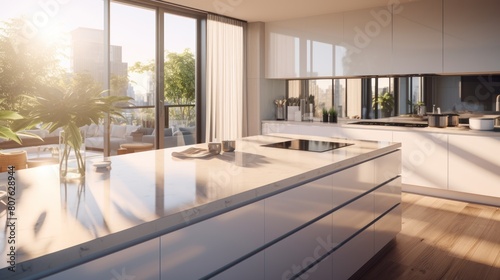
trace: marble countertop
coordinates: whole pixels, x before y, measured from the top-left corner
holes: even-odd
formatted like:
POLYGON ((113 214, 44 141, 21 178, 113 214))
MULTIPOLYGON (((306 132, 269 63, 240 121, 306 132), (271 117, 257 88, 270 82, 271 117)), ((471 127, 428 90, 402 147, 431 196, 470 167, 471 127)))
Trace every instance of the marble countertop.
MULTIPOLYGON (((187 146, 110 157, 111 169, 97 169, 91 164, 103 158, 88 159, 86 179, 84 183, 74 182, 66 183, 60 182, 56 164, 17 171, 15 175, 16 192, 15 197, 16 228, 15 237, 17 271, 13 273, 7 269, 7 261, 0 262, 0 279, 16 279, 57 270, 91 260, 164 234, 272 195, 317 178, 392 151, 400 147, 400 143, 361 141, 297 135, 276 134, 250 137, 236 141, 236 151, 200 159, 180 159, 172 157, 172 153, 186 150, 187 146), (319 153, 264 147, 260 145, 279 142, 294 138, 343 142, 355 144, 340 149, 319 153)), ((0 231, 1 254, 6 260, 10 245, 6 242, 10 236, 9 228, 0 231)), ((0 173, 0 190, 7 185, 7 173, 0 173)), ((0 217, 2 225, 6 224, 5 210, 0 217)), ((192 146, 206 148, 206 143, 192 146)))

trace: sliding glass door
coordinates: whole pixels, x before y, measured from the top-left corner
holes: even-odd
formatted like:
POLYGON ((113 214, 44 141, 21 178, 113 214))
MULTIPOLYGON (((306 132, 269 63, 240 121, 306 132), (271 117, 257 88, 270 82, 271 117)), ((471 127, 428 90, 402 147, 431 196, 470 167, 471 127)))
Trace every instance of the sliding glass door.
POLYGON ((197 49, 197 19, 195 18, 169 12, 163 13, 164 31, 164 63, 164 85, 165 130, 164 134, 169 135, 176 131, 182 132, 182 139, 177 139, 187 145, 196 143, 196 107, 197 49))
POLYGON ((112 123, 110 133, 113 138, 113 128, 124 125, 137 131, 131 135, 127 133, 127 141, 151 143, 157 148, 173 147, 197 143, 197 99, 200 82, 199 68, 201 21, 205 16, 154 2, 139 4, 135 1, 112 1, 110 8, 110 93, 116 95, 126 95, 132 98, 132 106, 125 108, 126 120, 119 120, 112 123))
MULTIPOLYGON (((121 137, 128 142, 142 142, 157 145, 155 129, 156 123, 155 97, 157 93, 156 81, 156 9, 117 2, 111 2, 110 9, 110 53, 109 57, 110 69, 110 95, 131 96, 131 106, 125 108, 123 113, 126 119, 112 120, 110 134, 112 139, 121 137)), ((112 140, 110 146, 112 154, 118 147, 113 146, 112 140)))

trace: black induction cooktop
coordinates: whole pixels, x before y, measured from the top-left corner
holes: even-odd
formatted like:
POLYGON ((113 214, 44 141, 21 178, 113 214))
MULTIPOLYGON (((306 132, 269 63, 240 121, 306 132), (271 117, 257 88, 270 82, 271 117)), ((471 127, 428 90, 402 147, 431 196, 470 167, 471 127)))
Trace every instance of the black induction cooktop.
POLYGON ((301 139, 293 139, 293 140, 263 145, 261 146, 268 147, 286 149, 306 151, 315 152, 323 152, 348 146, 353 145, 349 143, 333 142, 327 141, 307 140, 301 139))

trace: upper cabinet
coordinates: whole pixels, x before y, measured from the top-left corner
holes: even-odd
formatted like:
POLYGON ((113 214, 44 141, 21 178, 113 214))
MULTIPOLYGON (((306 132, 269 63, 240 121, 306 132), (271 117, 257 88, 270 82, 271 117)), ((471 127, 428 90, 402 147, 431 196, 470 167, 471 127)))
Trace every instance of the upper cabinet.
POLYGON ((289 78, 302 78, 405 74, 455 74, 480 73, 487 74, 500 71, 500 17, 497 13, 500 9, 500 0, 423 0, 402 3, 390 1, 393 5, 354 11, 275 22, 266 23, 266 78, 284 79, 289 78))
POLYGON ((368 9, 344 13, 343 40, 338 55, 340 59, 336 61, 338 70, 337 73, 340 76, 355 76, 364 75, 387 74, 391 73, 392 33, 392 6, 368 9))
POLYGON ((336 54, 339 50, 342 40, 343 28, 343 14, 328 14, 330 15, 312 17, 296 20, 283 21, 266 23, 266 78, 300 78, 327 77, 338 76, 339 74, 335 68, 336 54))
POLYGON ((444 73, 451 73, 490 72, 496 72, 500 71, 500 19, 499 13, 500 7, 500 1, 496 0, 444 0, 444 73))
POLYGON ((424 1, 411 2, 393 6, 393 16, 394 20, 393 33, 392 74, 413 74, 440 73, 444 70, 442 65, 443 42, 442 1, 426 0, 424 1))

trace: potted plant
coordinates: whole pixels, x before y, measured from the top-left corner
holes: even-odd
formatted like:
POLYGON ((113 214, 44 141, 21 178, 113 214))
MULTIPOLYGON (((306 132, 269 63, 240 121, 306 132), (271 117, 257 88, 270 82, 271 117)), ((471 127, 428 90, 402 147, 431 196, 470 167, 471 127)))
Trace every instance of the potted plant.
POLYGON ((329 122, 332 123, 336 123, 337 121, 337 112, 334 107, 331 107, 328 112, 329 116, 328 119, 329 117, 329 122))
POLYGON ((421 117, 423 117, 426 113, 426 107, 424 102, 420 101, 416 103, 414 107, 414 113, 421 117))
POLYGON ((372 103, 372 108, 377 111, 377 107, 379 107, 382 113, 383 118, 384 117, 390 117, 391 114, 394 108, 394 96, 392 95, 388 92, 384 92, 376 98, 373 98, 372 103))
MULTIPOLYGON (((290 121, 297 121, 296 116, 295 116, 298 111, 299 113, 299 98, 291 97, 289 99, 288 97, 286 104, 288 105, 287 108, 287 120, 290 121)), ((300 117, 300 112, 299 114, 299 119, 300 117)))
POLYGON ((322 107, 322 112, 323 122, 328 122, 328 111, 325 106, 323 109, 322 107))
POLYGON ((33 105, 26 114, 26 118, 25 122, 19 122, 26 126, 32 126, 38 124, 52 132, 57 129, 61 129, 60 136, 59 161, 60 177, 67 178, 71 175, 76 178, 82 178, 85 174, 84 148, 82 149, 85 140, 80 128, 93 123, 98 124, 104 117, 108 115, 112 117, 122 117, 119 108, 114 105, 119 102, 127 102, 131 98, 124 96, 104 96, 105 91, 99 91, 94 87, 86 88, 88 89, 72 87, 67 91, 60 88, 53 88, 49 87, 39 91, 39 95, 33 98, 33 105), (77 166, 72 168, 67 164, 73 153, 77 166))

